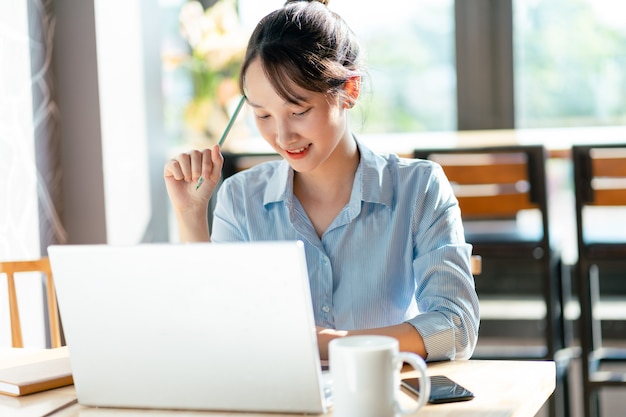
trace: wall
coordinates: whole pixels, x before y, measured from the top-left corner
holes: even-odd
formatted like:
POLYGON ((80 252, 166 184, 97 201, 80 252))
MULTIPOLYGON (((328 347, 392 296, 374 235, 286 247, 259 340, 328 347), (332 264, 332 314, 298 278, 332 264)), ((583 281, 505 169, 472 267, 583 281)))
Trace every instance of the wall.
POLYGON ((68 232, 68 243, 95 243, 132 244, 144 241, 167 241, 167 202, 161 177, 165 155, 161 108, 159 21, 153 17, 159 5, 156 0, 129 2, 121 0, 57 0, 56 5, 55 67, 59 106, 62 117, 62 136, 64 207, 63 219, 68 232))

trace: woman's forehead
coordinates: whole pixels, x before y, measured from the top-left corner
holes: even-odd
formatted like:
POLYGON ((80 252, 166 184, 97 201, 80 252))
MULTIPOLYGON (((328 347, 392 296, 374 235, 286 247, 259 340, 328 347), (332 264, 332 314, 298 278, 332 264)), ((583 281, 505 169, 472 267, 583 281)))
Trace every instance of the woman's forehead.
MULTIPOLYGON (((244 93, 252 104, 262 104, 258 102, 270 95, 280 96, 282 101, 286 101, 275 88, 261 61, 257 58, 249 65, 243 78, 243 83, 244 93)), ((281 77, 285 80, 283 82, 284 89, 288 91, 290 96, 296 99, 297 102, 307 102, 314 98, 314 94, 321 94, 303 88, 287 77, 281 77)), ((294 104, 292 101, 288 104, 294 104)))

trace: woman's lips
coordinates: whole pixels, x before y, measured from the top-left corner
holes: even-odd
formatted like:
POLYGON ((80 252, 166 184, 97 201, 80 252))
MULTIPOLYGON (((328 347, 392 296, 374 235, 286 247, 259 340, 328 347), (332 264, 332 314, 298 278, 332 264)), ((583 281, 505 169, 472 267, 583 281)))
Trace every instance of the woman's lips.
POLYGON ((285 152, 288 156, 294 159, 300 159, 304 157, 307 154, 311 144, 309 144, 305 146, 304 147, 291 149, 287 150, 286 148, 285 152))

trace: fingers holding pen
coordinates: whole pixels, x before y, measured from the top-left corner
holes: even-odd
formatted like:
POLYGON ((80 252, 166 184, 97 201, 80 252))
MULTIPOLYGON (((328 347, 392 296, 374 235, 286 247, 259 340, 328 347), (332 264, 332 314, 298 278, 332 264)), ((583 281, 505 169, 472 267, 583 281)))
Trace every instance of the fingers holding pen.
MULTIPOLYGON (((170 177, 178 181, 190 182, 193 181, 192 164, 193 159, 192 154, 198 151, 191 151, 186 153, 182 153, 176 156, 167 162, 164 169, 164 177, 166 178, 170 177)), ((197 174, 197 178, 201 174, 197 174)))
POLYGON ((178 155, 166 163, 164 173, 165 178, 171 177, 177 181, 183 181, 187 183, 200 184, 206 180, 210 180, 214 185, 218 182, 223 164, 223 157, 217 145, 213 149, 193 150, 178 155))
POLYGON ((223 165, 223 156, 220 151, 219 145, 215 145, 212 149, 206 149, 202 151, 201 166, 201 172, 197 187, 200 187, 203 181, 208 180, 215 185, 218 183, 223 165))

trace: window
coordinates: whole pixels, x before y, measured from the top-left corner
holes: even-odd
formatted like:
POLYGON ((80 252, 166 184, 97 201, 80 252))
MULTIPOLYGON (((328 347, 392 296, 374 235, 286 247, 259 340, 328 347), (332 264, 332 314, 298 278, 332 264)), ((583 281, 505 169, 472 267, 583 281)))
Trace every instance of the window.
POLYGON ((378 2, 365 2, 357 0, 344 0, 329 4, 343 17, 356 33, 365 50, 370 79, 370 91, 366 90, 358 108, 362 116, 353 117, 353 122, 363 124, 354 126, 355 130, 367 133, 386 133, 449 130, 456 130, 456 84, 454 32, 454 2, 450 0, 424 0, 417 2, 410 0, 394 1, 394 7, 384 7, 378 2))
POLYGON ((622 125, 626 123, 626 26, 623 19, 626 14, 626 3, 611 0, 515 0, 514 5, 514 48, 516 127, 522 128, 608 125, 622 125))
MULTIPOLYGON (((356 134, 366 134, 445 130, 456 130, 456 80, 454 52, 454 0, 423 0, 419 2, 404 0, 395 2, 393 8, 381 7, 380 2, 356 0, 332 1, 329 7, 341 15, 355 32, 363 47, 369 75, 364 91, 351 119, 356 134)), ((164 72, 165 128, 173 143, 178 146, 186 141, 182 124, 184 109, 192 94, 192 88, 189 74, 182 68, 171 65, 177 55, 186 52, 187 45, 179 35, 178 13, 185 0, 160 0, 164 30, 164 72)), ((238 0, 238 7, 241 23, 251 32, 260 18, 283 5, 284 0, 238 0)), ((253 123, 248 124, 254 129, 253 123)))

